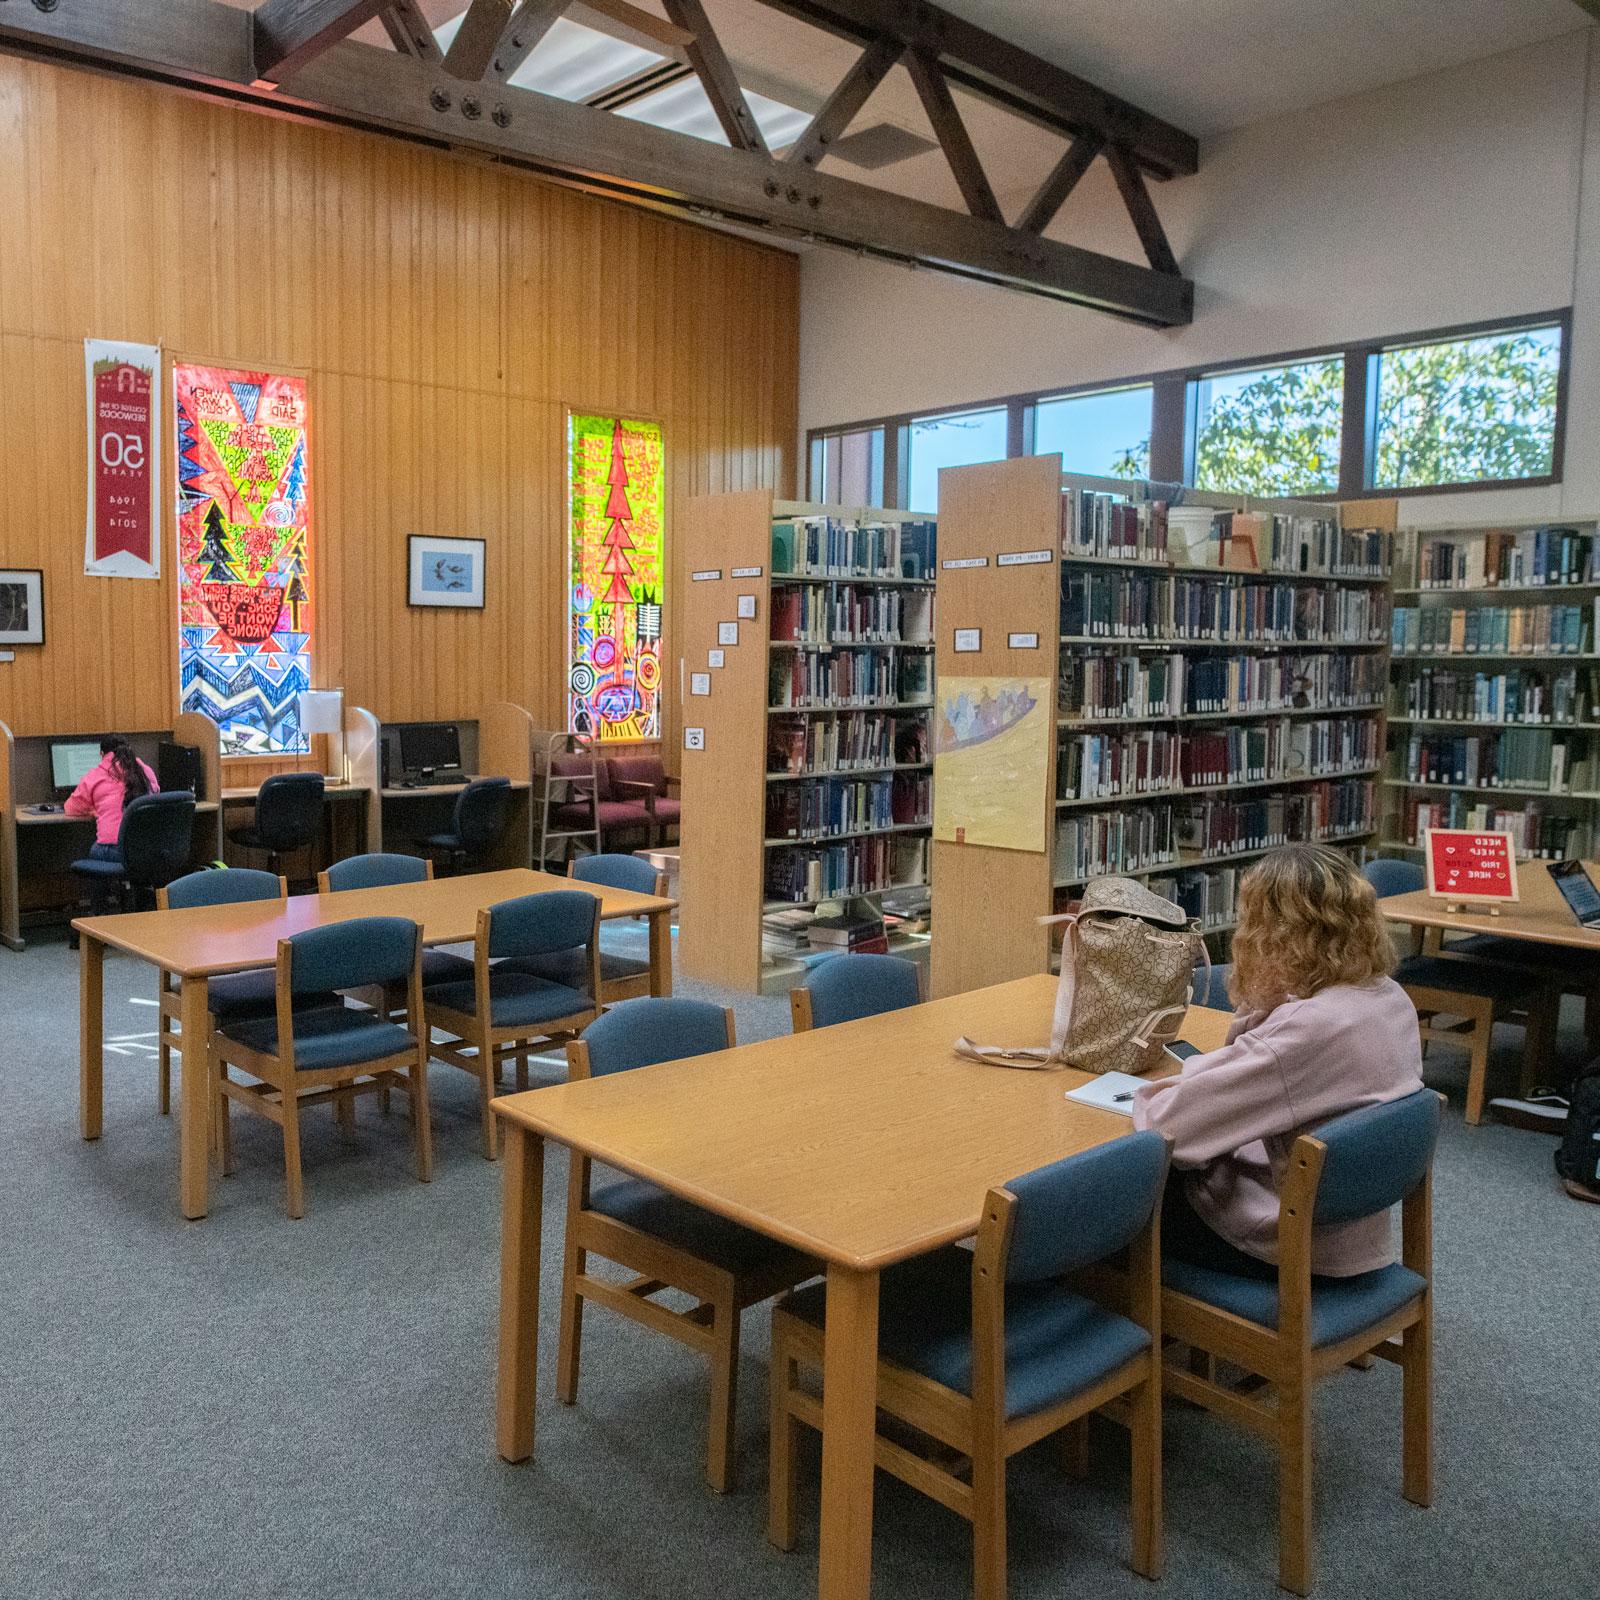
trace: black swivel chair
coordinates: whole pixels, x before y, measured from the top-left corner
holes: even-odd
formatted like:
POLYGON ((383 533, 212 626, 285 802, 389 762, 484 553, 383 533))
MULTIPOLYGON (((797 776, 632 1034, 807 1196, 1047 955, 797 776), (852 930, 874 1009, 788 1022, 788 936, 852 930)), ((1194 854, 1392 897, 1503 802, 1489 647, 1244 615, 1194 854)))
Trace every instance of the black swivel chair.
POLYGON ((196 800, 191 792, 145 794, 129 803, 123 812, 118 839, 121 861, 105 861, 89 858, 73 861, 71 871, 89 882, 95 915, 105 913, 113 900, 133 899, 131 909, 139 909, 139 901, 189 871, 196 800))
POLYGON ((478 859, 498 841, 505 831, 509 817, 512 793, 509 778, 477 778, 465 787, 457 798, 452 830, 431 836, 424 841, 425 848, 447 855, 451 874, 464 872, 469 861, 478 859))
POLYGON ((310 846, 318 837, 322 824, 324 777, 318 772, 291 772, 268 777, 258 792, 254 823, 227 831, 229 840, 243 847, 267 853, 270 871, 280 873, 281 857, 288 852, 310 846))

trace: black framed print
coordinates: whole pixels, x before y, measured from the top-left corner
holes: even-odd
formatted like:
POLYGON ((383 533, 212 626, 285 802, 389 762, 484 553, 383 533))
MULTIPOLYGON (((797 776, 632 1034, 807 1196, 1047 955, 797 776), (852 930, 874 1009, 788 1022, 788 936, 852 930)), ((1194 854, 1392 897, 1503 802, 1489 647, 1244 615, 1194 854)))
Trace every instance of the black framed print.
POLYGON ((41 569, 18 569, 0 568, 0 646, 42 645, 44 641, 43 573, 41 569))
POLYGON ((414 607, 483 609, 484 604, 486 542, 482 540, 411 535, 408 540, 409 570, 408 605, 414 607))

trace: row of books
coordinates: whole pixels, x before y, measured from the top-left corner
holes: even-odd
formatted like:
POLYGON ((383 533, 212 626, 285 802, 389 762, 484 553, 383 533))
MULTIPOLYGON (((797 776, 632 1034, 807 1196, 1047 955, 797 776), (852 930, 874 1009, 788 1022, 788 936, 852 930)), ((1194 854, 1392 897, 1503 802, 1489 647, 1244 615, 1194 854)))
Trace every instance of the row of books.
POLYGON ((935 524, 931 522, 859 522, 823 516, 774 520, 771 539, 771 567, 773 576, 798 575, 924 579, 934 575, 935 524))
POLYGON ((1552 792, 1565 792, 1572 779, 1570 742, 1548 731, 1515 729, 1501 732, 1464 735, 1447 735, 1415 730, 1406 742, 1402 777, 1411 782, 1454 784, 1483 788, 1508 786, 1549 788, 1552 792))
POLYGON ((1087 733, 1062 738, 1057 765, 1058 799, 1077 800, 1143 796, 1225 784, 1293 781, 1375 768, 1380 754, 1379 723, 1368 718, 1336 717, 1223 727, 1213 731, 1180 733, 1164 729, 1087 733))
POLYGON ((1387 686, 1387 665, 1381 657, 1356 654, 1201 656, 1129 654, 1065 651, 1058 683, 1058 715, 1069 718, 1153 718, 1186 714, 1253 713, 1295 709, 1332 711, 1344 706, 1372 706, 1383 702, 1387 686))
POLYGON ((898 765, 919 765, 929 761, 927 718, 921 713, 860 712, 825 718, 769 718, 767 746, 767 773, 821 773, 898 765))
POLYGON ((927 590, 868 587, 846 583, 838 585, 775 585, 772 594, 771 638, 818 643, 837 642, 930 642, 933 594, 927 590))
POLYGON ((1218 585, 1188 577, 1113 571, 1067 571, 1062 578, 1061 623, 1064 636, 1153 640, 1240 640, 1381 643, 1390 629, 1388 596, 1375 590, 1271 581, 1218 585))
POLYGON ((1571 526, 1551 526, 1515 531, 1491 531, 1476 537, 1468 535, 1424 539, 1418 547, 1417 584, 1425 589, 1576 584, 1596 581, 1594 536, 1571 526))
POLYGON ((874 892, 895 886, 924 884, 927 880, 928 837, 914 834, 877 834, 820 847, 788 846, 766 852, 765 895, 771 901, 799 903, 874 892))
POLYGON ((1541 669, 1524 668, 1494 673, 1426 667, 1398 685, 1396 715, 1458 721, 1553 723, 1563 724, 1586 720, 1588 710, 1600 704, 1600 674, 1590 668, 1584 690, 1580 690, 1577 668, 1541 669))
POLYGON ((1374 786, 1371 780, 1345 779, 1325 781, 1248 800, 1229 800, 1221 797, 1128 806, 1109 811, 1063 813, 1057 820, 1054 847, 1054 872, 1057 883, 1076 883, 1106 873, 1135 873, 1170 864, 1180 864, 1179 849, 1211 858, 1264 850, 1286 842, 1327 841, 1364 836, 1373 830, 1374 786))
POLYGON ((1338 517, 1299 513, 1247 511, 1218 513, 1216 533, 1222 562, 1241 570, 1250 565, 1262 571, 1320 576, 1382 578, 1390 573, 1393 561, 1393 535, 1376 529, 1342 529, 1338 517))
POLYGON ((833 777, 768 786, 766 802, 766 839, 810 839, 903 825, 927 824, 931 816, 932 788, 929 773, 898 773, 870 778, 833 777))
POLYGON ((1062 555, 1153 562, 1165 562, 1168 554, 1168 507, 1165 501, 1134 502, 1116 493, 1081 489, 1062 492, 1062 555))
POLYGON ((1238 866, 1226 865, 1217 867, 1184 869, 1172 874, 1161 874, 1148 880, 1147 887, 1153 892, 1174 902, 1205 932, 1229 926, 1236 920, 1239 881, 1244 869, 1238 866))
POLYGON ((774 651, 769 664, 769 706, 773 708, 860 707, 925 701, 931 693, 932 675, 931 653, 922 651, 869 650, 845 646, 825 653, 774 651))
POLYGON ((1405 842, 1420 847, 1427 828, 1467 829, 1512 833, 1519 855, 1544 859, 1565 859, 1580 852, 1583 827, 1581 819, 1569 813, 1553 812, 1537 801, 1514 808, 1489 802, 1469 802, 1464 795, 1457 794, 1429 800, 1409 799, 1403 810, 1403 831, 1405 842))
MULTIPOLYGON (((1595 636, 1585 605, 1540 603, 1519 606, 1395 607, 1391 631, 1391 649, 1400 654, 1522 653, 1579 654, 1590 651, 1595 636)), ((1596 597, 1594 616, 1600 619, 1600 597, 1596 597)))

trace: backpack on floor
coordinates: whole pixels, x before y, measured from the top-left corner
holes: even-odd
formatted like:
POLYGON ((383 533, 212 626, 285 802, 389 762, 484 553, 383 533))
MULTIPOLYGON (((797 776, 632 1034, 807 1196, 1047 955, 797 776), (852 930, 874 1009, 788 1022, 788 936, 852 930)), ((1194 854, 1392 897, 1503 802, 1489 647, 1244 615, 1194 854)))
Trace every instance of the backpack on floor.
POLYGON ((1600 1192, 1600 1059, 1586 1067, 1572 1085, 1564 1138, 1555 1155, 1555 1165, 1558 1176, 1564 1181, 1600 1192))
POLYGON ((992 1064, 1016 1067, 1072 1067, 1092 1073, 1148 1071, 1162 1059, 1163 1046, 1177 1037, 1190 1002, 1196 965, 1204 963, 1209 982, 1209 958, 1204 942, 1181 908, 1129 878, 1101 877, 1088 883, 1077 911, 1040 920, 1066 926, 1051 1043, 1047 1049, 1004 1049, 976 1044, 964 1037, 956 1043, 957 1054, 992 1064))

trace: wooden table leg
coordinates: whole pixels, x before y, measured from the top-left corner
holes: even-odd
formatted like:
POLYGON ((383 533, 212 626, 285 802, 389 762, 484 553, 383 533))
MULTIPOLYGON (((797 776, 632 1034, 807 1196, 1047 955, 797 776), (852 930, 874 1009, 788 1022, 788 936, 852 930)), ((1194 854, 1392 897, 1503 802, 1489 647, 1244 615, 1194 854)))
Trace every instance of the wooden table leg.
POLYGON ((505 1123, 500 1315, 497 1389, 497 1450, 507 1462, 520 1462, 532 1456, 534 1446, 544 1152, 544 1139, 508 1118, 505 1123))
POLYGON ((103 975, 105 946, 86 932, 80 935, 80 1133, 86 1141, 101 1137, 103 1122, 103 975))
POLYGON ((665 997, 672 995, 672 961, 670 909, 649 914, 649 927, 650 992, 652 996, 665 997))
POLYGON ((208 1049, 209 1021, 207 980, 203 978, 182 978, 180 991, 181 1043, 180 1142, 180 1208, 186 1219, 204 1218, 208 1209, 208 1163, 209 1133, 213 1109, 213 1085, 208 1049))
POLYGON ((862 1273, 830 1264, 827 1277, 823 1391, 823 1442, 819 1584, 819 1600, 865 1600, 870 1593, 875 1443, 879 1280, 877 1272, 862 1273))

